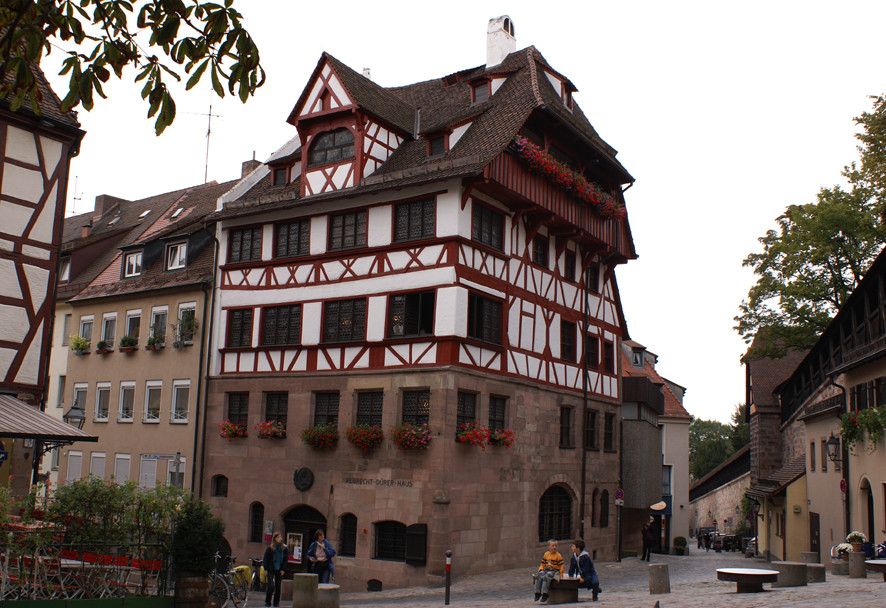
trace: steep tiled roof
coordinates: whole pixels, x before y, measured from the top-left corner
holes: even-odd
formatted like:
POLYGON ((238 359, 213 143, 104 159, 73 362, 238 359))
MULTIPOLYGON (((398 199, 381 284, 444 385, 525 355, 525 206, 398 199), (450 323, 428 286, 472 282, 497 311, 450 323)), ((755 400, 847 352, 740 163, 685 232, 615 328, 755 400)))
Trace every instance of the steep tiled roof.
MULTIPOLYGON (((648 377, 651 382, 661 388, 664 399, 664 416, 672 418, 682 418, 689 420, 691 416, 668 385, 664 378, 662 378, 652 364, 644 358, 644 369, 639 369, 632 367, 631 362, 626 352, 622 349, 622 365, 623 375, 629 377, 648 377)), ((624 344, 631 346, 635 345, 640 346, 638 343, 631 341, 625 341, 624 344)))
MULTIPOLYGON (((61 112, 61 101, 52 89, 42 70, 38 65, 32 66, 38 93, 38 107, 40 111, 40 117, 58 126, 70 129, 79 129, 80 125, 74 112, 61 112)), ((33 115, 33 110, 27 99, 18 112, 33 115)), ((0 106, 9 107, 10 99, 0 99, 0 106)), ((11 79, 11 74, 6 76, 11 79)))
POLYGON ((784 488, 805 474, 805 453, 797 456, 781 468, 774 472, 767 478, 758 480, 751 488, 757 495, 772 495, 780 493, 784 488))
MULTIPOLYGON (((751 378, 752 403, 759 405, 778 406, 779 402, 777 397, 773 392, 777 386, 788 379, 804 356, 809 350, 791 349, 786 356, 779 359, 765 358, 746 362, 751 378)), ((751 349, 755 348, 751 345, 751 349)))

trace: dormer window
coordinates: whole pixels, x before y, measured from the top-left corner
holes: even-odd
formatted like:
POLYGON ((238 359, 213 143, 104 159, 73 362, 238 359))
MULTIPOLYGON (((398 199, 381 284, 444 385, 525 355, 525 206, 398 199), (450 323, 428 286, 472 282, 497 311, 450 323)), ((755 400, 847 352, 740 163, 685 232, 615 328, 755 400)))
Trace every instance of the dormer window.
POLYGON ((173 218, 175 218, 182 213, 183 209, 182 207, 179 207, 172 213, 170 217, 173 218))
POLYGON ((638 349, 632 349, 632 367, 642 369, 643 367, 643 351, 638 349))
POLYGON ((68 281, 70 278, 70 272, 71 262, 70 258, 66 258, 61 260, 60 264, 58 280, 61 281, 68 281))
POLYGON ((286 167, 279 167, 273 169, 272 185, 277 186, 282 186, 288 184, 288 171, 286 167))
POLYGON ((436 156, 443 155, 447 150, 447 139, 445 134, 441 134, 437 135, 431 136, 428 139, 428 156, 436 156))
POLYGON ((172 270, 181 269, 186 267, 187 253, 187 243, 185 242, 178 243, 167 245, 166 266, 166 270, 172 270))
POLYGON ((316 166, 334 163, 354 158, 354 135, 348 128, 341 128, 333 131, 325 132, 316 136, 312 144, 308 159, 308 166, 316 166))
POLYGON ((573 109, 573 105, 572 92, 569 90, 564 90, 562 94, 562 100, 567 109, 571 110, 573 109))
POLYGON ((142 251, 127 253, 124 258, 124 277, 127 278, 139 276, 142 270, 142 251))
POLYGON ((472 103, 477 104, 486 101, 490 95, 490 85, 489 81, 486 80, 473 84, 471 92, 472 96, 472 103))

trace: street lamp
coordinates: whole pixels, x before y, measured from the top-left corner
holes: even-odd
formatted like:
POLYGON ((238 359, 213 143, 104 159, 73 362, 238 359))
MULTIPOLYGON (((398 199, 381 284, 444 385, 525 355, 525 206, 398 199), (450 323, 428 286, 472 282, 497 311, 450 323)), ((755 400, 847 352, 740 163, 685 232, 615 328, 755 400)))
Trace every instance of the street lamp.
POLYGON ((77 400, 75 400, 72 406, 62 417, 63 421, 68 424, 75 427, 79 430, 82 430, 86 419, 85 413, 79 404, 77 400))
POLYGON ((840 440, 836 438, 832 431, 829 438, 825 443, 827 455, 830 461, 835 462, 841 462, 841 457, 839 453, 840 444, 840 440))

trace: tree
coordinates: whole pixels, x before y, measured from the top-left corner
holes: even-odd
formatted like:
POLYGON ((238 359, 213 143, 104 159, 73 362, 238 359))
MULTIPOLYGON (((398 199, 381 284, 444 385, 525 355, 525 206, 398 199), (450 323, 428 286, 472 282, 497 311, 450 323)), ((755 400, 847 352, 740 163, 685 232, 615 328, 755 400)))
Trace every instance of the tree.
POLYGON ((758 278, 741 304, 735 328, 748 343, 754 342, 753 349, 745 355, 746 359, 784 356, 791 347, 805 348, 813 344, 855 287, 886 241, 884 205, 886 201, 886 97, 874 97, 874 109, 854 119, 862 130, 856 136, 859 140, 860 163, 844 167, 842 174, 848 181, 848 190, 838 186, 821 189, 814 204, 791 205, 777 218, 778 230, 770 230, 758 240, 763 244, 763 252, 749 254, 742 265, 752 267, 758 278))
POLYGON ((699 479, 721 464, 732 452, 732 445, 730 440, 731 426, 715 421, 693 419, 690 425, 689 431, 690 473, 693 480, 699 479))
POLYGON ((731 418, 732 422, 730 429, 730 442, 733 453, 739 450, 748 444, 750 440, 750 428, 747 419, 747 404, 737 404, 731 418))
POLYGON ((180 82, 184 73, 188 75, 185 90, 190 90, 209 72, 213 90, 220 98, 225 96, 224 80, 229 91, 245 102, 266 79, 260 63, 258 48, 241 22, 242 16, 233 7, 233 0, 221 0, 217 3, 194 0, 151 0, 138 3, 122 0, 4 0, 0 8, 0 99, 10 99, 12 111, 17 110, 27 101, 37 115, 42 97, 35 71, 41 58, 51 52, 54 46, 63 45, 66 55, 60 75, 70 74, 69 89, 62 102, 62 111, 68 111, 80 105, 88 111, 94 107, 93 94, 106 98, 102 87, 112 75, 121 80, 126 68, 135 68, 134 82, 145 81, 140 95, 148 104, 148 118, 156 116, 155 131, 159 136, 173 121, 176 113, 174 100, 164 80, 164 75, 180 82))

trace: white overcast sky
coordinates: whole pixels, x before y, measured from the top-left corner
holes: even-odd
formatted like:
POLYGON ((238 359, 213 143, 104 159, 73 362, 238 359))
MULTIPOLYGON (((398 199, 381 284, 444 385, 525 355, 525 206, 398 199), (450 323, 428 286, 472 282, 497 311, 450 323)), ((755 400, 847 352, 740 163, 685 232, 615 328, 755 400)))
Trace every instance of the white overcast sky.
MULTIPOLYGON (((130 82, 106 86, 110 98, 78 116, 86 133, 81 153, 72 163, 67 213, 90 211, 99 193, 136 199, 204 182, 208 109, 212 108, 208 179, 224 181, 239 177, 240 163, 253 157, 263 160, 295 134, 285 120, 324 50, 358 71, 368 67, 377 84, 395 86, 430 79, 484 63, 487 19, 508 13, 514 21, 518 49, 533 45, 577 86, 576 101, 637 182, 625 195, 638 258, 619 269, 617 275, 630 336, 659 356, 658 372, 687 389, 685 406, 696 417, 728 421, 735 405, 744 401, 744 371, 738 360, 746 347, 732 328, 738 307, 754 278, 740 263, 788 204, 813 202, 820 187, 841 183, 840 169, 857 158, 854 117, 872 107, 867 96, 886 92, 886 2, 879 0, 730 2, 637 0, 563 2, 450 0, 446 2, 298 2, 291 0, 235 0, 260 49, 268 81, 248 103, 211 97, 207 84, 177 98, 178 118, 162 137, 155 137, 137 86, 130 82)), ((54 52, 43 64, 58 94, 64 97, 67 79, 56 74, 62 53, 54 52)))

